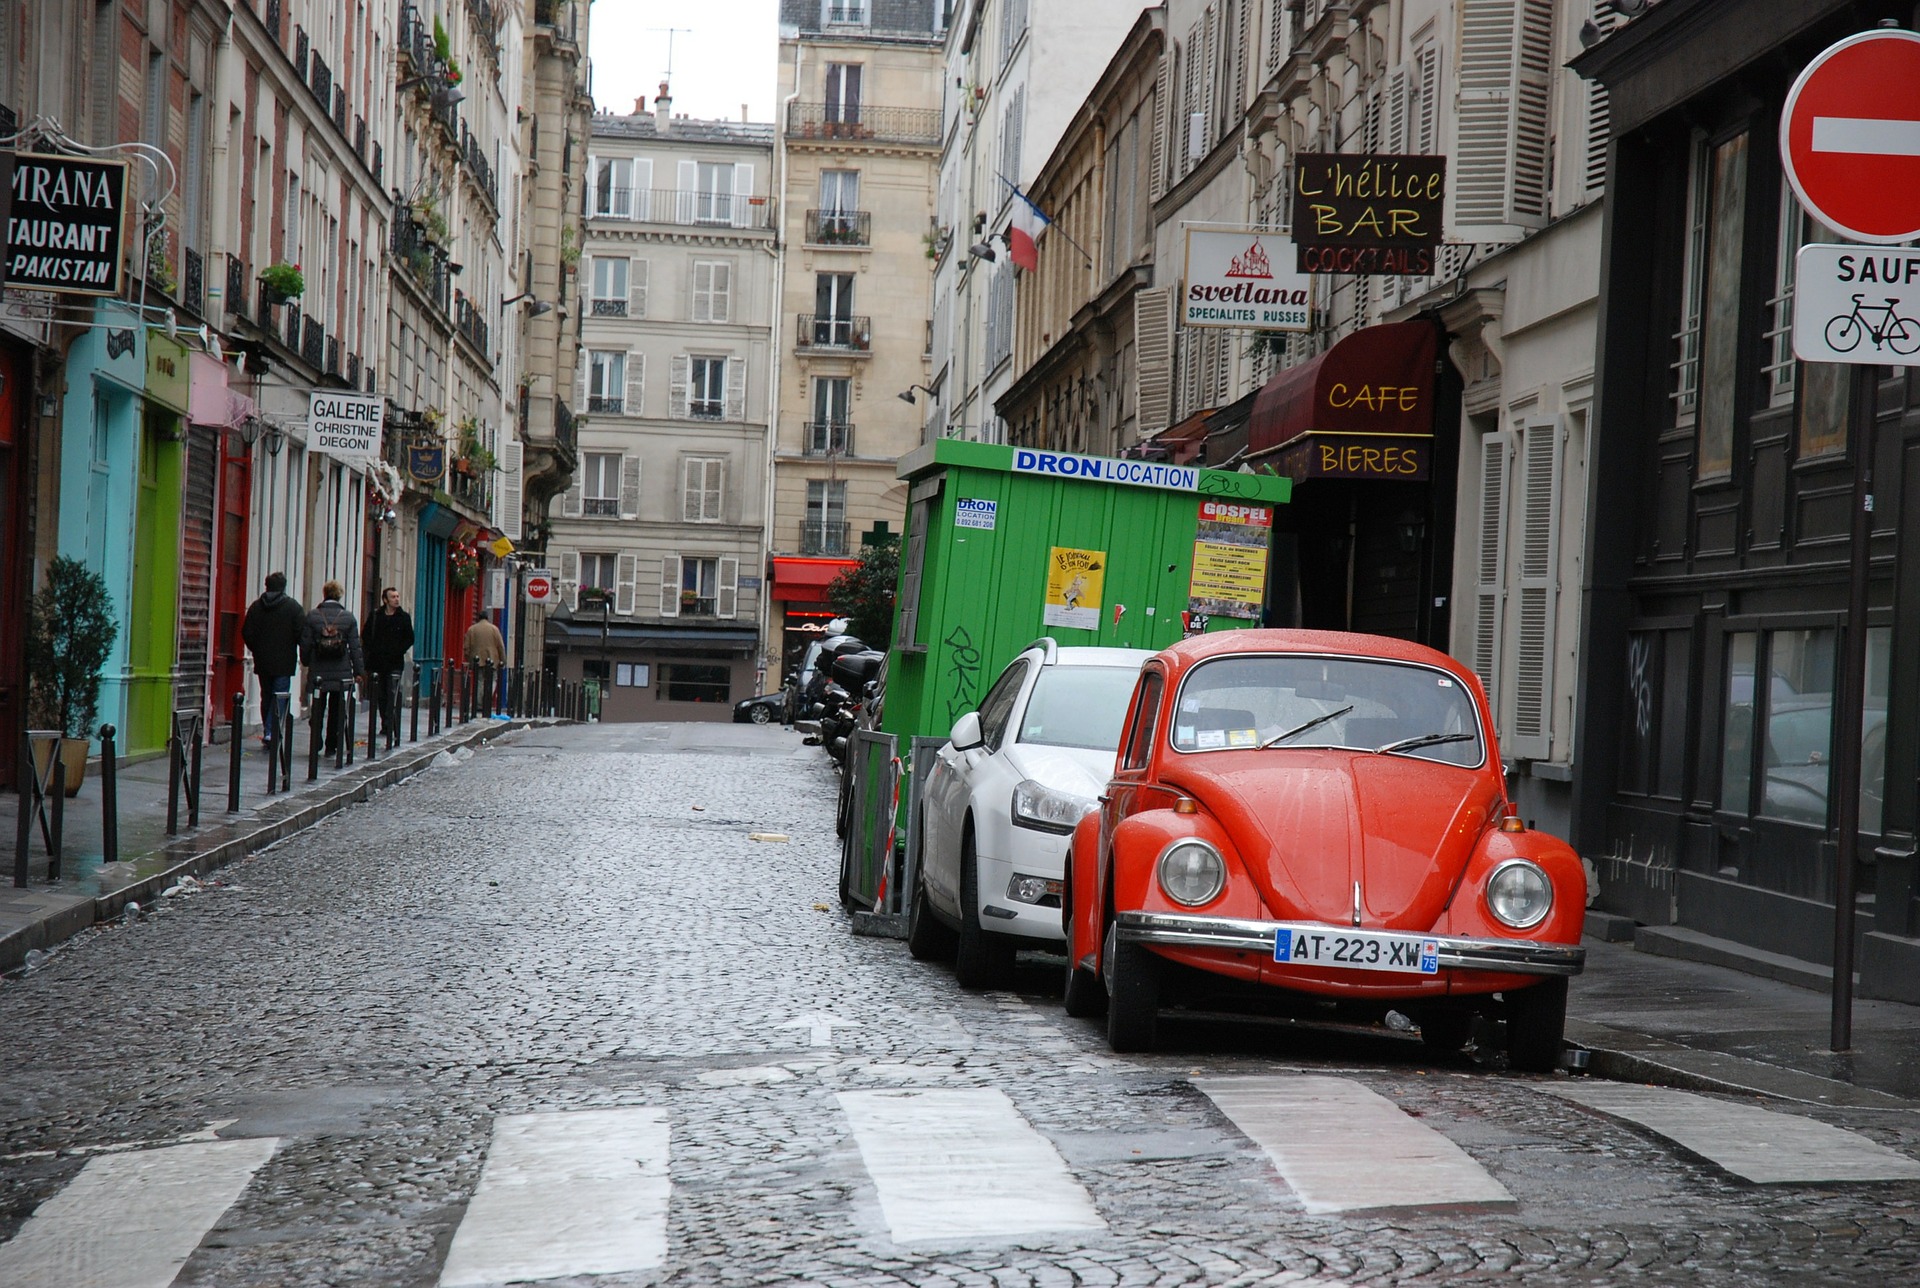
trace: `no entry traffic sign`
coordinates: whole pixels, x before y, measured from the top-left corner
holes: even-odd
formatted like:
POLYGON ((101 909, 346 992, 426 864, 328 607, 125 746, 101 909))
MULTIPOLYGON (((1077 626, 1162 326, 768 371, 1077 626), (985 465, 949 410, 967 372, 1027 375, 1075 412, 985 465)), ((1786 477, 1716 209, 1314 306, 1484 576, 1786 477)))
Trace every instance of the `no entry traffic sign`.
POLYGON ((1781 155, 1789 182, 1810 213, 1838 233, 1865 242, 1894 243, 1920 236, 1920 32, 1880 28, 1842 40, 1821 53, 1807 66, 1786 96, 1780 132, 1781 155))

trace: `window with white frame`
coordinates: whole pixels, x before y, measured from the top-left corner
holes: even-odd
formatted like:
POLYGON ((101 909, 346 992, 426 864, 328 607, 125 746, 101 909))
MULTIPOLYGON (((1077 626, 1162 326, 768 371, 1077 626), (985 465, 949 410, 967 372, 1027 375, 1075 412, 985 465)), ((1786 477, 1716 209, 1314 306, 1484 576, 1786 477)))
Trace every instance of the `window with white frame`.
POLYGON ((590 350, 588 412, 620 414, 624 411, 624 399, 627 356, 624 351, 590 350))
POLYGON ((600 158, 594 175, 593 196, 593 212, 597 215, 625 218, 630 217, 633 207, 633 162, 627 158, 600 158))
POLYGON ((623 457, 621 453, 589 452, 581 454, 582 488, 582 513, 589 517, 618 517, 620 502, 621 470, 623 457))
POLYGON ((727 359, 719 357, 692 356, 690 360, 690 384, 689 415, 696 419, 722 419, 725 414, 726 403, 727 359))
POLYGON ((801 553, 808 555, 844 555, 847 551, 846 486, 844 481, 815 479, 807 482, 806 515, 801 536, 801 553))
POLYGON ((719 585, 719 562, 718 558, 683 556, 681 560, 681 597, 680 610, 683 615, 712 616, 716 614, 719 585))
POLYGON ((599 589, 611 597, 616 591, 618 579, 617 567, 618 559, 616 554, 608 552, 582 552, 579 556, 579 586, 581 590, 599 589))
POLYGON ((731 261, 695 261, 692 265, 691 320, 695 322, 724 323, 731 319, 731 261))
POLYGON ((731 224, 734 217, 734 165, 730 163, 716 163, 700 162, 697 169, 698 179, 696 206, 696 220, 702 223, 731 224))
POLYGON ((626 316, 628 312, 629 294, 629 260, 621 256, 595 256, 592 265, 592 288, 591 311, 594 316, 626 316))
POLYGON ((683 519, 688 522, 714 523, 723 519, 723 493, 726 462, 724 458, 704 457, 690 457, 684 462, 683 519))

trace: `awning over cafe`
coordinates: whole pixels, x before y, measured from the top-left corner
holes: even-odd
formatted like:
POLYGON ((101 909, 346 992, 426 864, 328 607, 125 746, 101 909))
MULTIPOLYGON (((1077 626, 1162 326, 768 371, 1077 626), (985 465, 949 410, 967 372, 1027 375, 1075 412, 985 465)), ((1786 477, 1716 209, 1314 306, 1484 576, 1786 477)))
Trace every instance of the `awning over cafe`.
POLYGON ((786 557, 777 556, 772 559, 773 585, 769 599, 789 603, 826 603, 827 587, 843 572, 859 565, 859 560, 839 558, 786 557))
POLYGON ((1314 478, 1359 478, 1407 481, 1429 477, 1438 328, 1428 321, 1379 324, 1354 332, 1312 359, 1277 373, 1257 394, 1249 429, 1247 462, 1301 481, 1314 478))

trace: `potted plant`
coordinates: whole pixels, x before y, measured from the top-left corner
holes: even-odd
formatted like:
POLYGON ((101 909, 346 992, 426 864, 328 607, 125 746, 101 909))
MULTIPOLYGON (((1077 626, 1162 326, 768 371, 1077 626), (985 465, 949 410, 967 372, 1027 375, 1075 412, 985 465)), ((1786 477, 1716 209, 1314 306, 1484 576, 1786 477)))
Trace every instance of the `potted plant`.
POLYGON ((48 567, 45 583, 33 596, 25 656, 30 682, 28 721, 34 728, 57 729, 62 736, 60 754, 65 766, 65 791, 70 796, 77 793, 84 778, 86 756, 97 707, 101 667, 106 663, 118 632, 105 579, 76 560, 57 556, 48 567))
POLYGON ((613 598, 613 592, 607 588, 595 586, 581 586, 577 596, 582 607, 599 607, 609 604, 613 598))
POLYGON ((259 278, 268 295, 270 304, 281 304, 300 297, 304 291, 304 277, 299 265, 277 262, 260 271, 259 278))

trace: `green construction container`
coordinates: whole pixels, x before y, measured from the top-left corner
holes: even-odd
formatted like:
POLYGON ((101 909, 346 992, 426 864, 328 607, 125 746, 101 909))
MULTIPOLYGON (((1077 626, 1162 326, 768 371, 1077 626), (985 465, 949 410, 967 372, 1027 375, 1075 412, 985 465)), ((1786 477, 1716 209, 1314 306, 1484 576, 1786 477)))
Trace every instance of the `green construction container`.
POLYGON ((1186 614, 1200 592, 1208 631, 1258 625, 1273 507, 1290 499, 1291 480, 1279 477, 942 439, 901 458, 897 473, 910 487, 882 728, 898 737, 903 752, 913 736, 944 738, 958 717, 976 708, 987 687, 1018 651, 1045 634, 1064 644, 1161 649, 1188 634, 1186 614))

